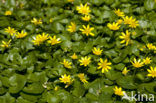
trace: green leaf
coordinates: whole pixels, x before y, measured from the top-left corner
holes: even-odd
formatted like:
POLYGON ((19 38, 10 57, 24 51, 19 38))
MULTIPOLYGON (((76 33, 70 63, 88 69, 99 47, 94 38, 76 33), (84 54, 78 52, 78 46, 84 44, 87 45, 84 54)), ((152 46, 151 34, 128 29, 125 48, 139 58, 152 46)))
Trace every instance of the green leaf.
POLYGON ((149 11, 153 9, 154 9, 155 3, 155 1, 153 0, 145 0, 144 5, 145 9, 149 11))
POLYGON ((22 98, 23 97, 18 97, 16 103, 34 103, 32 102, 31 102, 27 100, 22 98))
POLYGON ((0 87, 0 95, 2 95, 7 92, 7 89, 3 87, 0 87))
POLYGON ((29 82, 39 82, 43 84, 47 81, 47 78, 45 72, 37 72, 29 74, 27 78, 29 82))
POLYGON ((22 98, 29 101, 34 103, 38 101, 39 98, 41 98, 41 95, 39 95, 29 94, 21 92, 20 94, 22 98))
POLYGON ((26 83, 26 77, 22 75, 16 74, 15 74, 9 78, 9 83, 11 86, 9 88, 9 92, 12 93, 17 93, 21 91, 26 83))
POLYGON ((136 89, 137 88, 137 84, 135 84, 134 79, 134 77, 132 76, 124 76, 126 77, 121 77, 116 80, 117 84, 123 88, 128 89, 136 89))
POLYGON ((97 6, 101 5, 104 1, 102 0, 90 0, 91 3, 97 5, 97 6))
POLYGON ((35 83, 30 84, 26 87, 24 87, 23 91, 27 93, 34 94, 39 94, 43 92, 44 90, 43 85, 41 83, 37 83, 33 82, 35 83))
POLYGON ((59 92, 58 90, 56 94, 61 98, 62 102, 63 103, 73 103, 75 98, 68 92, 64 90, 59 90, 59 92))
POLYGON ((85 89, 79 81, 74 81, 74 90, 72 92, 73 95, 77 97, 82 97, 84 95, 85 91, 85 89))
POLYGON ((62 24, 57 22, 55 23, 53 23, 52 28, 52 30, 56 32, 56 33, 60 33, 59 32, 64 30, 64 28, 62 24))
POLYGON ((109 87, 103 87, 101 93, 99 97, 99 102, 107 101, 109 103, 113 103, 112 98, 113 92, 114 94, 113 87, 111 86, 109 87))
POLYGON ((3 86, 9 87, 9 78, 0 76, 0 80, 1 80, 3 86))
POLYGON ((120 64, 115 65, 115 68, 118 70, 122 71, 125 66, 123 63, 118 63, 120 64))
POLYGON ((97 70, 96 72, 97 69, 98 68, 92 65, 90 65, 87 72, 93 74, 97 74, 97 70))
POLYGON ((113 1, 115 0, 104 0, 107 5, 109 5, 115 2, 113 1))
POLYGON ((8 93, 4 94, 6 95, 0 96, 0 103, 15 103, 15 100, 17 100, 8 93))
POLYGON ((53 95, 49 93, 47 93, 47 102, 50 103, 60 103, 61 100, 60 100, 59 96, 53 95))
POLYGON ((104 51, 104 54, 110 58, 112 57, 116 57, 118 54, 114 49, 110 49, 112 50, 104 51))
POLYGON ((105 73, 105 74, 107 78, 111 80, 115 80, 121 77, 121 75, 122 77, 121 72, 118 72, 114 70, 108 70, 110 71, 105 73))
POLYGON ((113 14, 115 14, 110 11, 103 11, 105 12, 101 13, 101 18, 105 19, 108 18, 113 18, 113 14))
POLYGON ((88 92, 94 94, 92 95, 98 96, 100 93, 103 86, 104 86, 104 82, 102 78, 100 78, 95 80, 89 84, 89 88, 88 92))

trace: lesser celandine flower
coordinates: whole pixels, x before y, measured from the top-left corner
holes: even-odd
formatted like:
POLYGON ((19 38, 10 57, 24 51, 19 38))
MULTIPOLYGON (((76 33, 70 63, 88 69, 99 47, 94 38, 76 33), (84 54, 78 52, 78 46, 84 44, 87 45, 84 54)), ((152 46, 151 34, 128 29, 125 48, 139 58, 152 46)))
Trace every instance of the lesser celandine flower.
POLYGON ((81 57, 80 61, 79 59, 80 65, 84 65, 85 67, 89 65, 91 61, 91 57, 90 57, 84 56, 86 57, 81 57))
POLYGON ((15 34, 16 38, 22 38, 26 36, 27 34, 27 32, 23 32, 25 31, 23 29, 20 33, 19 31, 16 35, 15 34))
POLYGON ((146 50, 146 46, 144 45, 145 46, 141 46, 139 49, 142 51, 144 51, 145 48, 146 50))
POLYGON ((124 23, 125 24, 130 24, 131 23, 133 19, 131 15, 131 17, 125 16, 127 17, 123 17, 124 23))
POLYGON ((93 53, 93 54, 97 55, 101 55, 101 54, 103 50, 100 50, 100 48, 93 47, 95 48, 92 49, 93 53))
POLYGON ((122 72, 122 74, 126 75, 129 71, 129 69, 128 71, 126 66, 122 72))
POLYGON ((132 35, 136 35, 136 32, 134 31, 133 30, 132 35))
POLYGON ((12 15, 12 12, 9 10, 5 12, 5 14, 6 16, 11 15, 12 15))
POLYGON ((49 34, 42 33, 42 34, 43 35, 39 34, 34 38, 35 39, 31 41, 34 43, 34 45, 38 45, 38 46, 48 39, 49 37, 48 36, 49 34))
POLYGON ((53 89, 56 91, 60 88, 57 86, 53 89))
POLYGON ((133 63, 131 60, 131 62, 134 67, 138 68, 142 67, 144 63, 140 61, 142 60, 140 59, 136 60, 136 59, 135 57, 133 63))
POLYGON ((124 96, 125 91, 124 90, 123 92, 121 87, 118 88, 116 85, 114 89, 113 89, 116 95, 120 96, 124 96))
POLYGON ((6 48, 8 48, 10 45, 11 40, 7 41, 9 42, 2 41, 2 44, 0 46, 6 48))
POLYGON ((49 22, 52 23, 53 22, 53 18, 50 18, 49 22))
POLYGON ((76 30, 76 24, 73 22, 71 22, 71 25, 69 25, 67 30, 72 33, 73 32, 77 31, 76 30))
POLYGON ((139 26, 138 21, 135 20, 137 19, 132 19, 130 23, 129 22, 129 27, 133 28, 137 28, 135 27, 139 26))
POLYGON ((104 59, 100 58, 100 62, 97 64, 99 65, 98 69, 102 69, 102 73, 107 72, 108 72, 109 69, 111 69, 110 64, 111 66, 111 62, 110 61, 109 63, 107 59, 103 60, 104 59))
POLYGON ((146 45, 149 50, 154 50, 155 48, 155 46, 151 43, 149 43, 146 45))
POLYGON ((122 36, 119 36, 120 39, 124 39, 119 43, 126 43, 126 47, 129 43, 130 41, 130 33, 127 29, 126 32, 127 33, 122 32, 122 36))
POLYGON ((79 13, 86 15, 88 15, 91 11, 89 7, 88 5, 87 7, 87 2, 85 5, 81 4, 79 5, 81 6, 77 6, 76 9, 78 12, 79 13))
POLYGON ((78 76, 82 83, 83 82, 84 84, 87 83, 89 82, 85 79, 85 77, 84 73, 80 73, 79 75, 78 73, 78 76))
POLYGON ((64 58, 63 62, 60 63, 64 65, 64 67, 65 67, 69 69, 73 68, 72 67, 71 65, 72 63, 68 61, 65 59, 64 58))
POLYGON ((92 29, 93 31, 94 29, 92 26, 91 29, 89 25, 86 25, 88 26, 83 25, 83 29, 81 29, 79 30, 83 32, 81 33, 87 35, 85 36, 90 36, 88 35, 94 36, 94 33, 92 33, 92 29))
POLYGON ((76 54, 75 53, 70 57, 73 59, 77 59, 78 58, 76 54))
POLYGON ((4 29, 4 30, 6 30, 4 31, 10 34, 12 36, 16 33, 17 29, 16 31, 14 28, 9 27, 4 29))
POLYGON ((64 82, 62 83, 66 84, 71 82, 71 78, 69 74, 68 76, 65 74, 60 77, 62 78, 59 78, 61 82, 64 82))
POLYGON ((90 15, 86 15, 82 17, 82 20, 87 21, 89 21, 91 19, 90 15))
POLYGON ((107 27, 112 30, 118 30, 120 27, 118 23, 113 22, 112 24, 110 23, 107 24, 107 27))
POLYGON ((53 45, 61 43, 60 38, 56 38, 56 36, 55 34, 52 38, 50 35, 49 39, 51 40, 46 41, 50 44, 53 45))
POLYGON ((74 0, 68 0, 68 2, 74 2, 74 0))
POLYGON ((151 63, 152 61, 149 57, 145 57, 147 58, 143 59, 143 63, 146 65, 151 63))
POLYGON ((126 16, 123 14, 125 13, 119 10, 121 9, 115 9, 114 11, 117 16, 121 17, 126 16))
POLYGON ((60 82, 62 82, 67 85, 64 87, 67 88, 73 81, 73 79, 71 79, 70 75, 68 75, 64 74, 63 76, 62 74, 60 79, 59 77, 60 82))
POLYGON ((156 76, 156 67, 153 68, 151 65, 150 69, 147 69, 147 70, 149 73, 147 76, 155 78, 156 76))
POLYGON ((119 24, 122 24, 123 20, 121 19, 117 20, 118 25, 119 24))
POLYGON ((34 19, 30 21, 36 25, 42 24, 42 22, 41 17, 39 20, 35 18, 32 18, 34 19))

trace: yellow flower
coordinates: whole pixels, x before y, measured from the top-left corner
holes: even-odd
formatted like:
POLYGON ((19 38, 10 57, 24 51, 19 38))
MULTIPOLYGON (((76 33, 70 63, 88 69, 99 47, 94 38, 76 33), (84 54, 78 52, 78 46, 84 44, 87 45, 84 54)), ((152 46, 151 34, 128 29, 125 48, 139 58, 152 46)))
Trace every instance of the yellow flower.
POLYGON ((136 32, 134 31, 133 30, 132 35, 136 35, 136 32))
POLYGON ((68 2, 74 2, 74 0, 68 0, 68 2))
POLYGON ((155 46, 151 43, 149 43, 146 45, 149 50, 154 50, 155 48, 155 46))
POLYGON ((83 25, 83 29, 80 29, 81 32, 82 30, 82 34, 85 34, 87 36, 92 35, 90 36, 94 36, 94 33, 90 32, 95 29, 93 27, 89 28, 91 27, 88 25, 87 26, 83 25))
POLYGON ((78 58, 76 54, 75 53, 70 57, 73 59, 77 59, 78 58))
POLYGON ((135 27, 139 26, 138 21, 135 20, 137 19, 132 19, 130 23, 129 22, 129 27, 133 28, 137 28, 135 27))
POLYGON ((121 39, 124 39, 119 43, 126 43, 126 47, 129 43, 130 41, 130 33, 127 29, 126 31, 126 35, 123 31, 122 34, 123 35, 118 37, 121 39))
POLYGON ((90 15, 84 15, 86 16, 82 17, 82 20, 87 21, 89 21, 91 19, 90 15))
POLYGON ((115 8, 114 12, 116 15, 121 17, 125 16, 124 12, 121 12, 120 9, 116 10, 115 8))
POLYGON ((129 71, 129 69, 128 71, 126 66, 122 72, 122 74, 126 75, 129 71))
POLYGON ((60 88, 57 86, 53 89, 56 91, 60 88))
POLYGON ((50 44, 53 45, 60 43, 61 43, 60 38, 56 38, 56 35, 52 36, 54 37, 49 37, 50 40, 46 41, 50 44))
POLYGON ((143 59, 143 63, 146 64, 146 65, 151 63, 152 61, 149 57, 145 57, 147 58, 143 59))
POLYGON ((16 31, 14 28, 9 27, 4 29, 4 30, 6 30, 4 31, 10 34, 12 36, 16 33, 17 29, 16 31))
POLYGON ((91 61, 91 57, 90 57, 84 56, 86 57, 80 57, 82 58, 78 61, 82 64, 79 65, 84 65, 85 66, 89 65, 91 61))
POLYGON ((81 6, 77 6, 76 9, 78 12, 79 13, 86 15, 88 15, 91 11, 89 7, 88 5, 87 7, 87 2, 85 5, 81 4, 79 5, 81 6))
POLYGON ((100 58, 100 62, 97 64, 99 65, 98 69, 102 69, 102 73, 107 72, 108 72, 108 69, 111 69, 110 64, 111 66, 111 62, 106 62, 109 60, 105 59, 104 62, 102 58, 100 58))
POLYGON ((113 89, 116 95, 120 96, 124 96, 125 91, 124 90, 123 92, 121 87, 118 88, 116 85, 114 89, 113 89))
POLYGON ((89 82, 85 79, 85 77, 84 73, 80 73, 79 75, 78 73, 78 76, 82 83, 83 82, 84 84, 87 83, 89 82))
POLYGON ((71 78, 69 74, 68 76, 65 74, 60 77, 62 78, 59 78, 60 82, 64 82, 62 83, 66 84, 71 82, 71 78))
POLYGON ((69 25, 67 30, 72 33, 73 32, 77 31, 76 30, 76 24, 73 22, 71 22, 71 25, 69 25))
POLYGON ((10 45, 11 40, 7 41, 9 42, 2 41, 1 47, 8 48, 10 45))
POLYGON ((93 50, 92 48, 93 54, 97 55, 101 55, 101 54, 103 50, 100 50, 100 48, 95 48, 94 46, 93 50))
POLYGON ((5 14, 6 16, 11 15, 12 15, 12 13, 9 9, 9 11, 6 11, 5 14))
POLYGON ((122 24, 123 20, 121 19, 117 20, 118 25, 119 24, 122 24))
POLYGON ((110 23, 107 24, 107 27, 112 30, 118 30, 120 27, 118 23, 113 22, 112 24, 110 23))
POLYGON ((42 33, 42 35, 38 34, 34 39, 32 42, 34 42, 34 45, 38 45, 38 46, 48 39, 48 36, 49 34, 42 33))
POLYGON ((26 36, 27 34, 27 32, 24 32, 22 29, 21 33, 19 32, 15 35, 17 39, 18 38, 22 38, 26 36))
POLYGON ((65 59, 64 58, 63 62, 60 63, 64 65, 64 67, 65 67, 69 69, 73 68, 72 67, 71 65, 72 63, 68 61, 65 59))
POLYGON ((152 78, 156 77, 156 67, 153 68, 151 65, 150 69, 148 69, 146 70, 150 73, 146 76, 152 77, 154 77, 152 78))
POLYGON ((67 88, 73 81, 70 76, 69 74, 68 77, 65 73, 63 76, 62 74, 60 79, 59 77, 60 82, 62 82, 67 85, 64 87, 67 88))
POLYGON ((123 17, 124 23, 125 24, 130 24, 131 23, 133 19, 131 15, 131 17, 125 16, 127 17, 123 17))
POLYGON ((53 18, 50 18, 49 22, 52 23, 53 22, 53 18))
POLYGON ((142 63, 140 58, 137 62, 136 58, 135 57, 133 63, 131 60, 132 65, 137 68, 139 68, 143 66, 143 61, 142 63))
POLYGON ((42 22, 41 17, 38 21, 36 18, 32 18, 34 19, 30 21, 36 25, 42 24, 42 22))
POLYGON ((139 49, 142 51, 147 48, 146 47, 145 44, 143 47, 142 45, 139 49))

